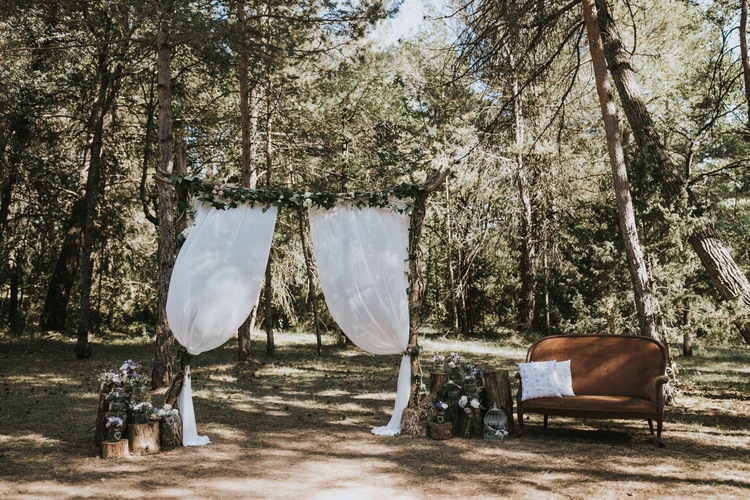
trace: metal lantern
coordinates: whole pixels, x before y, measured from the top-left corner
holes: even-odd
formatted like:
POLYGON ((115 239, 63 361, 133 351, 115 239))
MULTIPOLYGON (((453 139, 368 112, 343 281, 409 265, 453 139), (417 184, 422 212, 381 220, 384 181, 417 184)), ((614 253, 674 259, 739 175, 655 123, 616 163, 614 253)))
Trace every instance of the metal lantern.
POLYGON ((483 436, 485 440, 492 441, 502 441, 508 436, 507 427, 507 418, 503 411, 497 408, 497 404, 493 404, 493 407, 485 415, 483 423, 483 436))
POLYGON ((462 392, 461 387, 454 382, 450 381, 443 386, 442 390, 443 400, 450 402, 454 402, 459 400, 462 392))

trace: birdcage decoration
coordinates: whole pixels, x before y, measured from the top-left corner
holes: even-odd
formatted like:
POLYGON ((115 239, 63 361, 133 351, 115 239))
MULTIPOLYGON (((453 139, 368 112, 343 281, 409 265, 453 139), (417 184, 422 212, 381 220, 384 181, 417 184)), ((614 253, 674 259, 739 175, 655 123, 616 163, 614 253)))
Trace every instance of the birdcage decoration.
POLYGON ((491 441, 502 441, 508 436, 507 427, 507 418, 503 411, 497 408, 497 404, 493 404, 492 408, 486 412, 483 422, 483 434, 484 440, 491 441))

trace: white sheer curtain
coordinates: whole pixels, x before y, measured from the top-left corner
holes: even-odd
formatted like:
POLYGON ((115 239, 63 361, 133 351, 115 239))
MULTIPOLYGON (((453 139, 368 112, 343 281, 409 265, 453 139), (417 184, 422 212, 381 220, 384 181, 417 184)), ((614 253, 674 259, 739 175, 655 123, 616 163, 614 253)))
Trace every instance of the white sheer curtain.
MULTIPOLYGON (((268 259, 277 213, 276 207, 264 208, 242 205, 232 209, 220 210, 202 204, 197 207, 195 223, 178 255, 171 278, 166 308, 169 325, 178 342, 194 355, 219 347, 229 340, 248 316, 260 292, 268 259)), ((208 437, 197 435, 192 401, 190 375, 187 366, 185 382, 179 401, 183 427, 183 445, 190 446, 208 444, 208 437)))
MULTIPOLYGON (((386 208, 357 208, 350 205, 338 205, 331 209, 313 208, 309 210, 311 234, 319 278, 326 303, 333 317, 348 337, 362 349, 375 354, 396 354, 404 352, 407 347, 409 334, 408 287, 408 240, 409 216, 386 208)), ((400 431, 402 413, 408 403, 411 377, 409 356, 402 357, 393 414, 387 426, 372 429, 372 433, 378 435, 397 435, 400 431)))

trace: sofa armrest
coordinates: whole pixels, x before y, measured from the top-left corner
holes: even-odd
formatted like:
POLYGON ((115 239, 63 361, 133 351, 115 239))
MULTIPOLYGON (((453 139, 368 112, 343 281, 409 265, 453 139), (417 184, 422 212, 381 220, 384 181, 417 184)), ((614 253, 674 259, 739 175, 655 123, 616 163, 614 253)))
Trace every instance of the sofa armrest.
POLYGON ((657 404, 657 406, 664 406, 664 394, 663 387, 669 380, 668 376, 664 375, 659 375, 654 377, 653 377, 648 381, 646 389, 646 394, 649 400, 657 404))

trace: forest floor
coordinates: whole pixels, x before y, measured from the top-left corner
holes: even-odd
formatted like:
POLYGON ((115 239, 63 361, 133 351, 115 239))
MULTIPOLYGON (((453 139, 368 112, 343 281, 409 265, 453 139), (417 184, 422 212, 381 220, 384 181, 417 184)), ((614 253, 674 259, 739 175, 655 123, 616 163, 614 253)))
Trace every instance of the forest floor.
MULTIPOLYGON (((192 359, 194 405, 199 434, 210 437, 210 445, 177 449, 155 455, 115 459, 100 459, 93 438, 98 399, 97 375, 131 358, 150 368, 155 348, 148 340, 94 339, 92 360, 75 360, 70 339, 52 335, 36 341, 13 341, 0 337, 0 498, 304 498, 308 499, 537 498, 750 498, 750 349, 709 348, 690 358, 676 358, 679 367, 676 403, 666 410, 664 436, 667 447, 659 449, 645 422, 550 418, 549 430, 543 431, 541 416, 529 415, 524 436, 500 442, 458 438, 438 441, 427 438, 375 437, 369 429, 387 424, 393 408, 399 356, 373 356, 354 348, 342 348, 326 337, 323 356, 317 356, 313 335, 277 333, 275 357, 239 371, 236 366, 236 342, 192 359)), ((506 341, 457 341, 428 337, 422 340, 423 358, 455 351, 483 369, 509 369, 513 378, 528 346, 506 341)), ((263 358, 264 343, 253 344, 255 356, 263 358)), ((152 394, 154 404, 163 403, 163 394, 152 394)))

